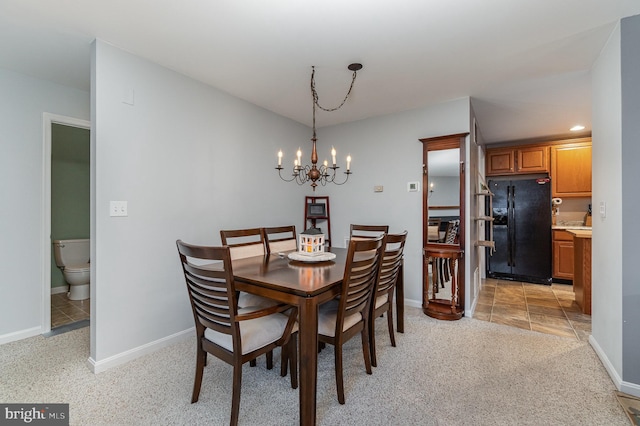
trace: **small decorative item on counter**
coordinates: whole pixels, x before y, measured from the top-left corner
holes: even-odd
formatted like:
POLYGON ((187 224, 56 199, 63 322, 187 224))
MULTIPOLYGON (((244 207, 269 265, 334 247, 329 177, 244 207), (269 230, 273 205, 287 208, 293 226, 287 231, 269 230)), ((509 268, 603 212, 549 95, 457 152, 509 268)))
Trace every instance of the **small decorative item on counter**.
POLYGON ((324 253, 324 235, 320 229, 316 228, 311 228, 299 234, 299 243, 298 245, 299 249, 299 253, 304 255, 313 256, 320 255, 324 253))
POLYGON ((592 207, 590 203, 588 206, 588 210, 585 216, 584 225, 587 226, 592 226, 592 207))

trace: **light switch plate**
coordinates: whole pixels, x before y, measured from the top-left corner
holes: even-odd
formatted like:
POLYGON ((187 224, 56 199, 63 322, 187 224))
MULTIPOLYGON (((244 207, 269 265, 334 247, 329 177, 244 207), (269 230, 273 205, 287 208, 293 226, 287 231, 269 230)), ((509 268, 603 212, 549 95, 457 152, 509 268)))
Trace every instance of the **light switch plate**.
POLYGON ((374 186, 374 192, 383 192, 383 186, 381 185, 377 185, 379 186, 374 186))
POLYGON ((606 202, 602 201, 599 204, 599 210, 601 218, 605 218, 606 216, 606 202))
POLYGON ((128 216, 128 210, 127 201, 110 201, 110 208, 109 212, 111 217, 123 217, 128 216))

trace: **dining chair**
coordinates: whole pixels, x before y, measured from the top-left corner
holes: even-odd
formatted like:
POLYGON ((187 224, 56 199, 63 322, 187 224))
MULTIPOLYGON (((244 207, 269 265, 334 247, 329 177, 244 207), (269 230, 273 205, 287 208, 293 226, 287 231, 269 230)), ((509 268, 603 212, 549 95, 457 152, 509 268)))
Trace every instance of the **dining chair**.
POLYGON ((261 228, 250 228, 246 229, 220 230, 222 245, 229 246, 232 260, 267 254, 266 251, 263 233, 261 228))
POLYGON ((430 218, 429 220, 428 218, 428 241, 433 242, 439 242, 440 240, 440 233, 441 219, 430 218))
MULTIPOLYGON (((233 260, 262 255, 266 255, 267 253, 264 235, 262 228, 250 228, 246 229, 220 230, 222 245, 230 247, 231 258, 233 260)), ((238 297, 238 306, 242 308, 258 306, 268 306, 276 304, 276 302, 268 298, 244 292, 239 292, 238 297)))
POLYGON ((388 233, 388 225, 368 225, 350 224, 350 238, 362 239, 363 238, 374 238, 384 234, 388 233))
POLYGON ((268 227, 263 228, 263 238, 265 242, 267 253, 279 253, 297 250, 297 237, 296 230, 294 225, 288 225, 290 226, 268 227))
POLYGON ((243 364, 271 351, 279 345, 286 352, 290 361, 292 388, 297 388, 297 324, 296 320, 297 309, 285 304, 258 309, 242 309, 237 306, 230 251, 229 247, 213 247, 190 245, 178 239, 177 246, 195 322, 197 341, 196 368, 191 403, 198 401, 201 388, 204 368, 208 353, 233 366, 232 403, 230 425, 235 426, 238 422, 243 364), (289 316, 280 313, 291 309, 289 316))
MULTIPOLYGON (((442 242, 444 244, 457 244, 458 239, 459 235, 459 220, 453 220, 448 222, 444 238, 442 242)), ((438 281, 440 284, 440 288, 444 288, 446 283, 451 279, 449 272, 449 259, 437 259, 438 265, 439 277, 437 277, 438 281)))
POLYGON ((403 252, 407 235, 407 230, 399 234, 387 234, 385 248, 375 289, 370 311, 369 328, 371 359, 372 366, 377 367, 375 336, 375 320, 386 313, 389 333, 392 347, 396 346, 393 324, 393 299, 395 289, 403 259, 403 252))
POLYGON ((363 355, 367 374, 372 374, 369 343, 369 309, 383 254, 385 239, 385 234, 377 237, 360 240, 350 240, 341 290, 338 298, 320 305, 318 320, 318 341, 329 344, 334 345, 335 359, 335 371, 338 400, 341 405, 345 403, 343 376, 342 348, 344 343, 359 333, 361 335, 363 355))
MULTIPOLYGON (((248 228, 242 229, 220 230, 222 245, 230 248, 231 259, 233 260, 262 255, 267 255, 262 228, 248 228)), ((240 308, 259 307, 268 307, 278 304, 274 300, 261 296, 245 292, 237 291, 237 303, 240 308)), ((273 368, 273 355, 271 351, 266 354, 266 365, 269 370, 273 368)), ((256 366, 256 360, 250 362, 251 367, 256 366)))

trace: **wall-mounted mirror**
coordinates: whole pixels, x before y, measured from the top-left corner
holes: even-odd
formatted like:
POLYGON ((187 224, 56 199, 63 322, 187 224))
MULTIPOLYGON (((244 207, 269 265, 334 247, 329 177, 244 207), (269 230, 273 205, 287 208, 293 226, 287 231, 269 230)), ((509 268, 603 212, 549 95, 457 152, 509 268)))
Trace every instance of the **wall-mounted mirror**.
POLYGON ((420 140, 423 144, 423 246, 433 253, 441 250, 438 254, 451 253, 451 249, 460 255, 456 268, 455 262, 449 263, 441 259, 429 258, 429 262, 423 262, 424 295, 428 297, 428 304, 423 298, 423 309, 427 315, 443 319, 457 319, 462 315, 464 308, 465 259, 463 255, 465 247, 465 210, 464 206, 465 194, 465 183, 464 167, 466 134, 458 134, 420 140), (456 269, 457 281, 446 273, 447 265, 452 266, 456 269), (428 286, 428 277, 434 266, 439 273, 434 273, 432 277, 433 286, 428 286), (456 318, 448 318, 451 314, 456 318), (452 303, 457 305, 454 310, 452 303))

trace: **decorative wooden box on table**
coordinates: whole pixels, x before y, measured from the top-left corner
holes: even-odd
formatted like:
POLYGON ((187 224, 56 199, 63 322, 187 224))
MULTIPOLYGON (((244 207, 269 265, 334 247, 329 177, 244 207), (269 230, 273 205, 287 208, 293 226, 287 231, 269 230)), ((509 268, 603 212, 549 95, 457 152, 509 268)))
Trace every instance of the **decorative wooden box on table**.
POLYGON ((576 230, 572 229, 566 231, 573 235, 574 243, 574 268, 573 289, 575 296, 575 300, 584 314, 591 315, 591 261, 592 239, 592 230, 576 230))

